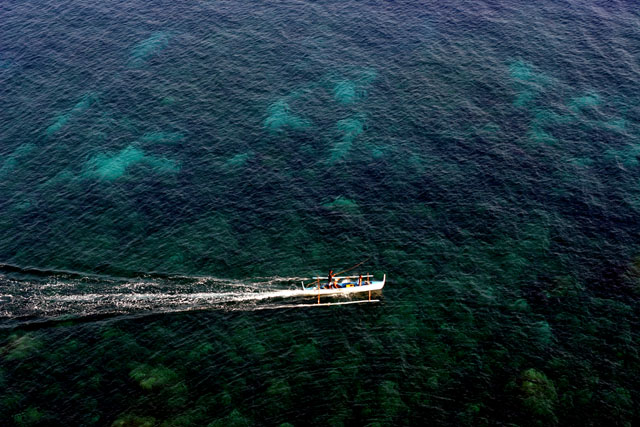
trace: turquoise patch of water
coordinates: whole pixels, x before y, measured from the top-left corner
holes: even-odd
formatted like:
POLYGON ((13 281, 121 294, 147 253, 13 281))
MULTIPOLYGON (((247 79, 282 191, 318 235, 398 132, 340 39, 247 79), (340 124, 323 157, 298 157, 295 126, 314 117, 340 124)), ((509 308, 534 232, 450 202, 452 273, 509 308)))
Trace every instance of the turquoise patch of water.
POLYGON ((125 172, 127 168, 144 160, 145 156, 142 150, 132 146, 129 146, 113 156, 103 154, 99 154, 88 162, 89 175, 97 177, 104 180, 113 180, 122 176, 125 172))
POLYGON ((91 159, 87 162, 85 175, 98 178, 107 181, 111 181, 119 178, 124 175, 127 170, 137 164, 143 163, 149 166, 157 172, 166 173, 171 173, 178 172, 180 168, 177 162, 170 160, 153 156, 145 155, 144 150, 131 145, 113 155, 103 154, 99 154, 91 159))
POLYGON ((577 157, 568 160, 569 163, 577 167, 584 168, 590 167, 594 165, 594 160, 590 158, 586 157, 577 157))
POLYGON ((329 162, 334 163, 344 158, 350 150, 352 145, 352 141, 347 139, 343 139, 338 141, 331 147, 330 152, 330 157, 329 162))
POLYGON ((576 113, 588 108, 593 108, 601 103, 601 97, 596 93, 589 93, 582 96, 571 99, 568 105, 570 109, 576 113))
POLYGON ((570 123, 576 119, 570 115, 561 115, 550 110, 540 109, 541 110, 536 110, 533 118, 533 122, 538 125, 552 125, 563 124, 570 123))
POLYGON ((374 69, 368 69, 361 71, 361 72, 357 79, 357 82, 362 85, 367 85, 372 83, 377 78, 378 74, 378 72, 374 69))
POLYGON ((337 129, 344 133, 344 138, 351 141, 361 134, 364 129, 364 121, 360 118, 347 118, 337 122, 337 129))
POLYGON ((518 94, 514 102, 514 105, 520 107, 524 106, 528 104, 532 101, 534 100, 537 95, 537 92, 532 90, 523 90, 522 92, 518 94))
POLYGON ((55 122, 45 130, 47 135, 52 135, 52 134, 57 132, 63 127, 64 127, 71 117, 71 115, 67 113, 57 116, 55 122))
POLYGON ((349 104, 353 103, 356 99, 356 88, 354 83, 350 81, 342 81, 337 83, 333 91, 336 101, 343 104, 349 104))
POLYGON ((169 33, 160 31, 162 32, 154 32, 150 37, 140 42, 133 47, 130 54, 129 65, 132 66, 141 66, 152 57, 157 54, 168 46, 170 39, 169 33))
POLYGON ((532 70, 531 66, 523 61, 519 60, 509 65, 509 70, 511 77, 517 80, 526 81, 536 81, 536 76, 532 70))
POLYGON ((295 115, 291 113, 289 105, 283 100, 279 100, 270 105, 267 111, 269 115, 264 122, 264 127, 268 129, 269 131, 274 132, 280 131, 286 128, 290 128, 294 130, 300 130, 305 129, 311 126, 311 122, 308 120, 295 115))
POLYGON ((328 208, 349 209, 357 209, 358 205, 356 201, 347 198, 342 196, 337 196, 334 200, 323 205, 328 208))
POLYGON ((351 79, 340 79, 334 84, 333 91, 333 95, 336 102, 345 105, 352 104, 366 96, 367 92, 367 88, 377 77, 377 72, 372 69, 366 69, 366 70, 347 74, 351 74, 351 79))
POLYGON ((7 156, 0 167, 0 178, 4 177, 8 174, 12 172, 19 166, 20 162, 23 158, 27 156, 35 150, 36 146, 30 143, 26 143, 17 147, 14 152, 7 156))
POLYGON ((618 119, 613 119, 609 120, 604 123, 604 127, 606 127, 614 131, 619 132, 625 132, 628 128, 629 124, 628 120, 627 120, 623 118, 616 118, 618 119))
POLYGON ((330 162, 335 162, 345 157, 350 150, 354 141, 364 130, 364 125, 363 120, 356 118, 349 118, 338 121, 336 125, 337 129, 343 134, 342 138, 331 147, 331 151, 330 162))
POLYGON ((81 114, 85 111, 96 101, 97 97, 94 93, 88 93, 83 96, 81 100, 77 102, 71 110, 66 113, 60 115, 56 117, 53 124, 48 127, 45 132, 48 136, 52 135, 62 129, 73 116, 81 114))
POLYGON ((634 166, 640 164, 640 144, 636 143, 635 144, 631 144, 624 148, 618 149, 608 149, 605 153, 606 157, 619 164, 624 167, 629 167, 634 166))
POLYGON ((167 105, 167 106, 175 104, 177 101, 177 99, 173 96, 166 96, 161 99, 161 104, 163 105, 167 105))
POLYGON ((534 70, 533 66, 523 61, 519 60, 512 63, 509 67, 509 74, 513 81, 513 84, 517 92, 516 98, 512 104, 517 107, 524 107, 532 103, 542 91, 546 85, 550 82, 550 79, 545 75, 534 70))
POLYGON ((225 162, 225 167, 233 169, 242 167, 248 161, 252 154, 248 152, 249 153, 241 153, 237 154, 230 158, 225 162))

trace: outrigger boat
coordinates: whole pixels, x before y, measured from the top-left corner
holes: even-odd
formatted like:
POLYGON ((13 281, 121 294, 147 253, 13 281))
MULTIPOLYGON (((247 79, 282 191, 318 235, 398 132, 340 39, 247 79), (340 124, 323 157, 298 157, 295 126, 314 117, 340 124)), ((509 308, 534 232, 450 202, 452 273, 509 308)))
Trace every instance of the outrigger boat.
POLYGON ((339 295, 366 292, 368 292, 369 300, 371 300, 371 292, 382 290, 386 281, 386 274, 383 275, 383 281, 378 281, 370 280, 375 276, 367 274, 360 276, 333 276, 330 284, 328 281, 330 277, 312 277, 316 282, 314 286, 305 286, 304 281, 302 284, 303 290, 301 295, 308 296, 317 296, 320 304, 320 295, 339 295))

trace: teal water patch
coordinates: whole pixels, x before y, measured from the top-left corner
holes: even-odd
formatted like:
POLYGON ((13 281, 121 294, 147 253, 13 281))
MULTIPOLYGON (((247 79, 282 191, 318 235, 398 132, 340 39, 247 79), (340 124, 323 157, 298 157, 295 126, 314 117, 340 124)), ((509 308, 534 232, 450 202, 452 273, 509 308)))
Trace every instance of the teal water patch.
POLYGON ((533 122, 527 135, 530 140, 536 143, 542 143, 548 145, 556 144, 557 140, 551 133, 544 129, 543 125, 533 122))
POLYGON ((596 92, 591 92, 580 96, 571 98, 563 107, 562 111, 569 111, 573 113, 561 114, 549 108, 535 108, 531 110, 534 114, 530 124, 529 139, 537 143, 554 144, 558 140, 551 134, 557 129, 557 126, 561 126, 573 123, 579 123, 583 128, 592 129, 590 128, 604 129, 615 132, 624 133, 627 122, 623 119, 615 119, 607 120, 603 118, 598 120, 590 120, 585 113, 589 110, 595 108, 602 103, 602 99, 596 92))
POLYGON ((530 124, 530 129, 528 133, 529 139, 537 143, 541 143, 549 145, 557 142, 557 139, 552 135, 551 130, 554 126, 562 125, 573 122, 576 120, 574 116, 570 115, 561 115, 553 111, 545 109, 536 110, 530 124))
POLYGON ((119 178, 125 173, 126 169, 138 163, 142 162, 145 158, 144 152, 140 149, 130 146, 121 151, 117 154, 111 156, 103 154, 99 154, 88 162, 89 175, 97 177, 104 180, 113 180, 119 178))
POLYGON ((172 105, 176 103, 177 101, 176 97, 172 96, 166 96, 161 99, 161 104, 164 105, 172 105))
POLYGON ((354 118, 341 119, 336 125, 337 129, 343 134, 342 138, 332 146, 331 150, 330 161, 333 163, 344 158, 350 150, 354 141, 364 130, 364 122, 362 118, 354 118))
POLYGON ((19 166, 21 161, 27 156, 35 150, 36 146, 30 143, 26 143, 17 147, 10 155, 5 158, 0 167, 0 178, 4 178, 7 175, 13 172, 19 166))
POLYGON ((591 92, 593 93, 588 93, 582 96, 571 99, 568 105, 570 109, 576 113, 580 112, 586 109, 593 108, 597 106, 601 103, 601 97, 597 93, 591 92))
POLYGON ((267 111, 268 115, 264 122, 264 127, 272 132, 277 132, 289 127, 294 130, 302 130, 310 127, 312 123, 308 120, 295 115, 291 111, 289 105, 283 100, 279 100, 270 105, 267 111))
POLYGON ((519 60, 509 65, 509 70, 510 74, 513 79, 525 82, 537 81, 536 75, 533 71, 531 66, 523 61, 519 60))
POLYGON ((362 71, 361 71, 359 75, 356 80, 358 84, 363 85, 367 85, 373 83, 373 81, 377 79, 378 74, 376 70, 374 69, 366 69, 362 71))
POLYGON ((604 127, 616 132, 626 132, 629 126, 629 122, 626 119, 622 118, 615 118, 617 119, 612 119, 607 121, 603 123, 603 127, 604 127))
POLYGON ((553 111, 549 110, 542 109, 535 111, 533 121, 540 125, 546 125, 550 126, 562 124, 566 124, 576 120, 569 115, 561 115, 553 111))
POLYGON ((143 150, 132 145, 130 145, 115 155, 99 154, 88 161, 85 170, 85 176, 98 178, 107 181, 111 181, 119 178, 124 175, 128 169, 138 164, 145 164, 151 167, 155 172, 166 173, 174 173, 179 171, 179 165, 174 161, 145 154, 143 150))
POLYGON ((344 104, 349 104, 353 103, 356 99, 356 87, 354 83, 350 81, 342 81, 337 83, 334 89, 334 97, 337 102, 344 104))
POLYGON ((640 144, 636 143, 627 146, 627 147, 619 149, 608 149, 605 153, 605 157, 622 167, 631 167, 640 164, 640 144))
POLYGON ((129 61, 129 66, 134 67, 138 67, 143 65, 152 57, 157 54, 168 46, 170 39, 169 33, 165 32, 155 32, 148 38, 138 43, 131 49, 129 61))
POLYGON ((56 117, 53 124, 48 127, 45 132, 47 136, 51 136, 63 128, 68 122, 71 118, 84 112, 96 101, 97 97, 94 93, 87 93, 76 103, 72 109, 67 112, 56 117))
POLYGON ((369 147, 373 160, 374 159, 381 159, 385 157, 388 153, 390 151, 389 147, 381 145, 373 145, 369 147))
POLYGON ((364 128, 364 123, 362 118, 349 118, 338 121, 337 127, 340 131, 344 133, 343 139, 348 139, 346 140, 352 141, 363 132, 364 128))
POLYGON ((537 92, 532 90, 522 90, 517 96, 514 102, 514 105, 520 107, 529 104, 534 100, 537 95, 537 92))
POLYGON ((144 143, 174 144, 182 141, 186 138, 182 133, 176 132, 150 132, 144 134, 140 141, 144 143))
POLYGON ((551 127, 567 123, 575 119, 567 116, 563 116, 548 108, 543 108, 534 105, 537 98, 551 86, 552 79, 541 72, 536 70, 533 65, 521 60, 517 60, 509 65, 509 74, 512 80, 512 85, 516 92, 516 97, 513 102, 514 106, 520 108, 526 108, 534 114, 529 125, 529 130, 527 134, 528 139, 536 144, 542 144, 551 145, 556 143, 557 139, 553 136, 551 127))
POLYGON ((323 204, 324 207, 332 209, 348 209, 346 210, 354 209, 358 209, 359 207, 355 201, 342 196, 337 196, 333 201, 323 204))
POLYGON ((578 168, 588 168, 593 166, 594 162, 594 160, 590 158, 586 157, 575 157, 577 158, 572 158, 568 160, 568 163, 578 168))
POLYGON ((358 72, 356 76, 350 79, 341 79, 336 82, 333 89, 333 96, 337 103, 345 105, 353 104, 363 98, 367 95, 367 87, 377 78, 377 72, 374 70, 367 70, 358 72))
POLYGON ((513 81, 513 85, 517 92, 517 96, 513 103, 517 107, 523 107, 531 104, 542 91, 546 85, 550 82, 549 78, 543 74, 534 70, 533 66, 521 60, 519 60, 512 63, 509 67, 509 74, 513 81))
POLYGON ((235 169, 244 166, 249 159, 252 155, 251 151, 246 153, 240 153, 235 155, 227 160, 224 165, 226 169, 235 169))

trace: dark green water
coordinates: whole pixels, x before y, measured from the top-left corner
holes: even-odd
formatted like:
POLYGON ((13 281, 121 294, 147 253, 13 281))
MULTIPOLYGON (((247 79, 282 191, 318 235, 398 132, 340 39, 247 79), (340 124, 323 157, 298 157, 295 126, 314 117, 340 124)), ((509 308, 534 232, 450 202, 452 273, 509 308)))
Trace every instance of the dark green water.
POLYGON ((389 2, 111 1, 8 1, 0 5, 0 416, 1 425, 353 425, 638 425, 640 394, 640 9, 636 2, 518 1, 389 2), (359 272, 388 276, 380 302, 313 307, 314 299, 289 298, 302 280, 365 261, 359 272))

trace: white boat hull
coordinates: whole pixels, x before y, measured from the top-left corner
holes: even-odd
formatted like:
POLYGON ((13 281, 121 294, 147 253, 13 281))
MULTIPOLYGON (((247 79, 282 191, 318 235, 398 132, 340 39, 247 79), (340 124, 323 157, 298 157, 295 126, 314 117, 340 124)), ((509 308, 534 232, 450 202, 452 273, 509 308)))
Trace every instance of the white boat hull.
POLYGON ((358 293, 372 291, 377 291, 383 289, 386 281, 386 274, 382 281, 373 281, 369 284, 364 284, 360 286, 355 286, 340 288, 332 288, 326 289, 314 287, 315 288, 305 288, 301 293, 305 296, 315 296, 340 295, 358 293))

